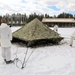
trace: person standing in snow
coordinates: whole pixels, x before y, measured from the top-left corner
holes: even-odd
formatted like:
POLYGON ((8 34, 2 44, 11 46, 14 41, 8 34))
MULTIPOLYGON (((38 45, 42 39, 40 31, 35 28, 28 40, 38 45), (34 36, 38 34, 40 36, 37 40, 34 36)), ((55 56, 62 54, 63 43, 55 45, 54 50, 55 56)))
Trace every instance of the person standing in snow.
POLYGON ((4 60, 6 63, 7 64, 9 64, 13 62, 11 59, 11 45, 12 35, 11 28, 7 25, 7 21, 6 18, 2 18, 1 20, 0 33, 0 39, 2 51, 2 56, 4 60))
POLYGON ((70 42, 70 43, 71 48, 73 44, 73 40, 75 39, 75 32, 74 32, 71 37, 70 42))
POLYGON ((54 27, 54 31, 57 32, 58 32, 58 25, 55 25, 54 27))

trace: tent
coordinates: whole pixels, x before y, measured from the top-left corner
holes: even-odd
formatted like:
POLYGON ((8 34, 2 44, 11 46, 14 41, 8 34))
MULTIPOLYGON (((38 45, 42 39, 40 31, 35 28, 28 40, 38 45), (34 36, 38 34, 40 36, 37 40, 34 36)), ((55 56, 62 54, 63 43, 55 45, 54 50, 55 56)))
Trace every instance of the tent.
POLYGON ((30 22, 16 31, 14 32, 13 33, 13 42, 16 42, 14 41, 18 42, 21 41, 19 42, 23 42, 27 45, 26 46, 32 47, 33 46, 40 45, 53 44, 57 44, 64 38, 62 37, 56 32, 55 32, 45 25, 40 21, 36 18, 30 22))

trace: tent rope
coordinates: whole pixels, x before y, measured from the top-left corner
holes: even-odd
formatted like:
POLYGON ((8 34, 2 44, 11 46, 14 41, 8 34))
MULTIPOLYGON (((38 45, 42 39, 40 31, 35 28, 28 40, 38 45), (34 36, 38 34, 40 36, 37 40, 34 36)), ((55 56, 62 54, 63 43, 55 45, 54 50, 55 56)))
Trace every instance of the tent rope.
POLYGON ((25 64, 26 66, 26 62, 25 62, 28 51, 28 46, 25 54, 24 61, 23 61, 21 69, 25 68, 24 67, 25 64))
POLYGON ((33 50, 30 54, 27 59, 26 59, 28 51, 28 47, 25 55, 25 56, 21 69, 23 69, 26 65, 27 62, 34 51, 36 49, 33 49, 33 50))
POLYGON ((16 56, 13 61, 14 61, 14 64, 16 64, 17 67, 23 69, 26 66, 26 64, 33 52, 34 52, 35 49, 33 49, 33 51, 30 53, 30 55, 27 57, 27 53, 28 53, 28 46, 26 52, 25 53, 24 59, 23 62, 17 57, 18 47, 15 53, 16 56), (20 62, 21 65, 22 65, 21 67, 18 66, 18 62, 20 62), (26 59, 27 58, 27 59, 26 59))
POLYGON ((14 55, 16 55, 16 56, 13 61, 14 61, 14 65, 15 63, 18 68, 19 68, 18 64, 16 63, 20 62, 22 65, 22 61, 17 57, 18 47, 17 48, 17 49, 14 55))

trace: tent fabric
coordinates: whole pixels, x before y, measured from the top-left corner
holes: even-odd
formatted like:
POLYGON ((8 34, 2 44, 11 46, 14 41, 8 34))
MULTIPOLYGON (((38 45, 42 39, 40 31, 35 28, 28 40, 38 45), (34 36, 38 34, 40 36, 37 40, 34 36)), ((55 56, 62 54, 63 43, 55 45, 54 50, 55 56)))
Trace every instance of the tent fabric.
POLYGON ((62 39, 61 35, 60 37, 58 33, 52 30, 48 27, 45 25, 40 21, 36 18, 30 22, 26 25, 17 30, 18 31, 13 32, 13 38, 14 38, 24 41, 30 42, 31 41, 35 41, 33 40, 37 41, 35 40, 41 40, 48 39, 48 40, 53 38, 57 39, 57 38, 61 39, 60 38, 62 39))

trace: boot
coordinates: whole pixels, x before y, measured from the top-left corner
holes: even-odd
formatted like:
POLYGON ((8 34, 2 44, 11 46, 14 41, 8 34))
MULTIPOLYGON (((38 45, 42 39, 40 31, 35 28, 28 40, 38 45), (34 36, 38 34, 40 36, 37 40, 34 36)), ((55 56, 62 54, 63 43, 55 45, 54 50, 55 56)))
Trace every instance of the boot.
POLYGON ((6 59, 3 60, 6 62, 6 59))
POLYGON ((14 62, 13 60, 9 60, 11 61, 6 61, 6 64, 10 64, 14 62))
POLYGON ((71 47, 73 46, 71 45, 70 45, 71 47))

